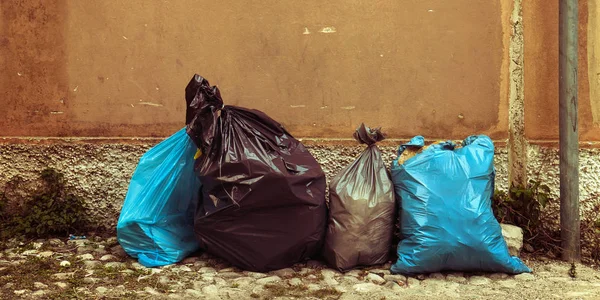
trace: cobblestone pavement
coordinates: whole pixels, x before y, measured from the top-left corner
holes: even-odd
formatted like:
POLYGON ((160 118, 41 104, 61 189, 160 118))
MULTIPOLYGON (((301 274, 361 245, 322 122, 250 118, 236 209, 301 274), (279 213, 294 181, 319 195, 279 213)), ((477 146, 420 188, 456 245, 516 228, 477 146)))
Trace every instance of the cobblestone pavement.
POLYGON ((153 269, 145 268, 127 256, 114 238, 92 240, 74 240, 66 242, 56 239, 13 245, 0 252, 0 299, 236 299, 453 299, 600 299, 600 272, 588 266, 577 265, 575 278, 570 277, 570 264, 554 261, 525 260, 535 273, 517 275, 474 273, 437 273, 412 277, 389 274, 389 264, 361 270, 354 270, 344 274, 326 267, 318 261, 313 261, 265 274, 243 271, 232 267, 220 260, 204 254, 188 258, 179 264, 153 269))

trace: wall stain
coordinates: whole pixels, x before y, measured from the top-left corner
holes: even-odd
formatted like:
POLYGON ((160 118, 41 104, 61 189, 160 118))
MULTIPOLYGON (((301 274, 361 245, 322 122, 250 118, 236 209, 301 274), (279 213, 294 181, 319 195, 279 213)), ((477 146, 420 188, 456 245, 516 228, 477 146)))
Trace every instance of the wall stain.
POLYGON ((3 103, 0 107, 0 136, 60 135, 64 128, 63 117, 54 115, 49 112, 64 110, 64 105, 56 100, 67 98, 68 77, 66 69, 66 42, 64 33, 66 27, 67 5, 66 0, 1 0, 0 5, 1 18, 0 35, 0 58, 4 71, 0 77, 0 90, 3 94, 3 103), (32 117, 31 111, 41 112, 32 117))

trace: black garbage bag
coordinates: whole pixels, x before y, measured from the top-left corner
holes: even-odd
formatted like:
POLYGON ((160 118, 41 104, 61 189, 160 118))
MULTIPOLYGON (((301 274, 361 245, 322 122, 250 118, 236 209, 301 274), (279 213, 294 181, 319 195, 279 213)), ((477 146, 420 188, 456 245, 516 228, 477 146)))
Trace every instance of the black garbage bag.
POLYGON ((385 138, 379 129, 371 130, 362 123, 353 136, 356 140, 368 146, 356 160, 334 177, 330 185, 329 219, 323 251, 323 256, 329 265, 341 271, 346 271, 355 267, 382 264, 387 262, 390 251, 394 229, 395 207, 394 187, 380 151, 375 143, 385 138))
POLYGON ((218 87, 211 87, 208 81, 196 74, 186 88, 187 114, 187 133, 203 153, 195 163, 195 171, 202 183, 200 201, 195 218, 195 233, 203 250, 225 259, 235 266, 246 270, 263 272, 288 267, 319 253, 324 238, 327 211, 325 199, 325 175, 320 166, 303 145, 295 139, 278 123, 260 111, 224 105, 218 87))

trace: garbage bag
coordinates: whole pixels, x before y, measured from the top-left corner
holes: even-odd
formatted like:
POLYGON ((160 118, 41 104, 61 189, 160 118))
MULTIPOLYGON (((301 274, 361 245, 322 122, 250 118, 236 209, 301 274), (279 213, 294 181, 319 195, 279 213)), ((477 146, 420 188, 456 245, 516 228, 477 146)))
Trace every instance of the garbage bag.
POLYGON ((131 256, 137 258, 142 265, 149 267, 161 266, 178 262, 193 252, 199 250, 199 244, 195 237, 193 225, 194 217, 198 201, 198 194, 201 184, 194 172, 194 158, 197 148, 188 136, 184 128, 145 153, 141 158, 133 175, 129 187, 120 215, 117 226, 117 239, 125 251, 131 256))
MULTIPOLYGON (((493 163, 494 153, 494 145, 489 137, 482 135, 468 137, 462 142, 463 148, 455 149, 456 145, 450 141, 432 145, 399 165, 397 160, 393 162, 391 170, 397 198, 400 204, 400 208, 402 239, 397 247, 398 260, 391 268, 392 273, 413 274, 446 271, 483 271, 515 274, 532 271, 518 258, 510 255, 499 224, 492 213, 491 200, 493 195, 495 171, 493 163)), ((419 136, 399 148, 399 158, 406 147, 422 147, 424 139, 419 136)))
POLYGON ((367 147, 355 161, 335 176, 330 183, 329 219, 323 251, 323 257, 329 265, 341 271, 346 271, 355 267, 382 264, 388 261, 394 229, 395 203, 393 184, 391 180, 380 151, 375 143, 385 139, 379 128, 371 130, 362 123, 355 133, 354 138, 362 144, 367 144, 367 147))
POLYGON ((195 232, 203 250, 225 259, 233 265, 246 270, 263 272, 287 267, 304 260, 318 253, 323 241, 326 224, 325 175, 317 162, 302 144, 291 136, 281 125, 260 111, 233 106, 224 106, 218 87, 211 87, 208 81, 196 74, 186 88, 188 134, 204 154, 196 162, 195 170, 202 183, 200 201, 195 218, 195 232))

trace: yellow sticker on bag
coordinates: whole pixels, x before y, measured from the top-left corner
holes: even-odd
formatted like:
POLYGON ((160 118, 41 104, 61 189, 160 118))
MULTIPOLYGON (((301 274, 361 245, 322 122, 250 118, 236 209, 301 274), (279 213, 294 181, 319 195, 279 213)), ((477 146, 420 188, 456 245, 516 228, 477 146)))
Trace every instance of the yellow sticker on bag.
POLYGON ((194 156, 195 161, 197 159, 202 155, 202 152, 199 148, 194 156))

